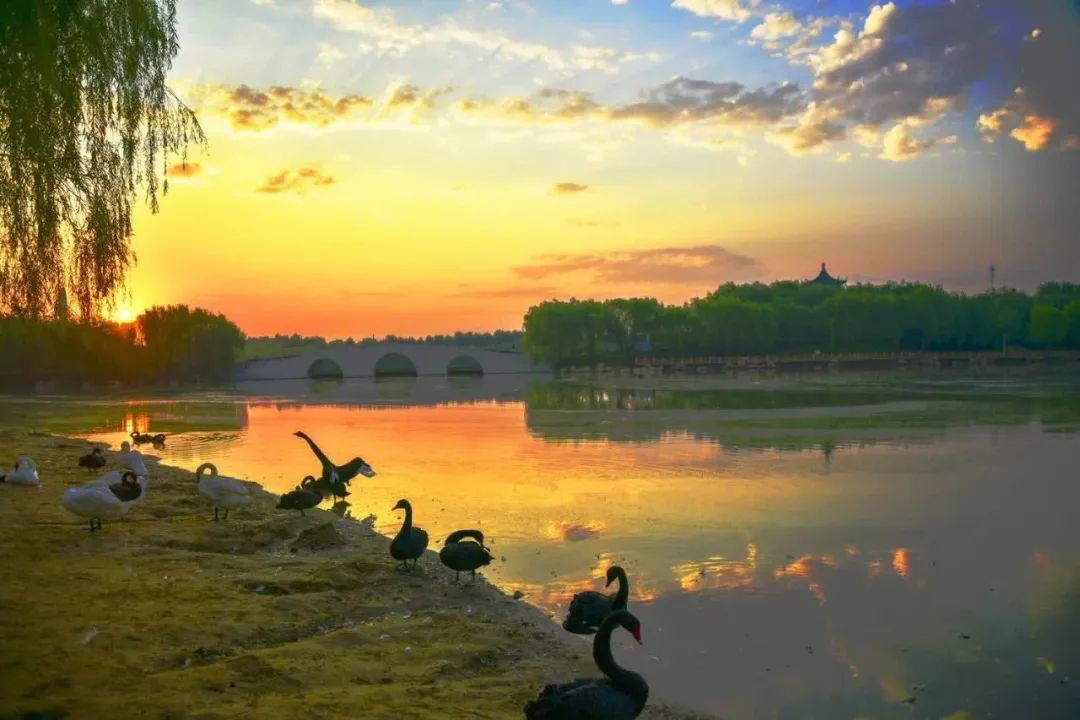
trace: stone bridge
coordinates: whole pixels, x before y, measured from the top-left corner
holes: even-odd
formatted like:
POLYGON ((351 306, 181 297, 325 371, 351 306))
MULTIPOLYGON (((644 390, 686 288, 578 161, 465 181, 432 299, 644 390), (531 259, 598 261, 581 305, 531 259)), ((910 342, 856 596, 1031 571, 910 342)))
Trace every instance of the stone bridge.
POLYGON ((413 343, 380 343, 367 345, 341 346, 279 358, 249 360, 238 369, 237 381, 299 379, 308 378, 325 379, 339 377, 390 377, 540 373, 551 373, 550 367, 536 363, 522 353, 487 350, 455 346, 413 343))

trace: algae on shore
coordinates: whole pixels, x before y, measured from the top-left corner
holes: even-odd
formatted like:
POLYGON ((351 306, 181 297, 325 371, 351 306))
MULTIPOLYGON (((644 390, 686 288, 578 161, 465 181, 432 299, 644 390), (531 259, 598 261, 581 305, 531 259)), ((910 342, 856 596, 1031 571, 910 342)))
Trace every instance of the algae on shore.
MULTIPOLYGON (((209 503, 197 494, 192 472, 155 464, 145 498, 125 517, 92 534, 59 505, 61 491, 94 476, 75 466, 88 443, 48 435, 2 432, 0 442, 7 455, 31 454, 39 466, 41 488, 0 486, 0 551, 4 580, 0 592, 0 719, 50 711, 73 718, 387 718, 515 718, 543 684, 596 673, 584 644, 576 650, 538 609, 510 598, 485 583, 458 587, 430 552, 414 575, 399 575, 387 553, 388 539, 362 524, 319 510, 306 517, 273 509, 275 497, 259 490, 253 503, 233 511, 228 521, 214 523, 209 503), (319 542, 295 543, 305 533, 319 542), (340 534, 344 545, 326 539, 340 534)), ((697 717, 651 702, 641 717, 670 720, 697 717)))

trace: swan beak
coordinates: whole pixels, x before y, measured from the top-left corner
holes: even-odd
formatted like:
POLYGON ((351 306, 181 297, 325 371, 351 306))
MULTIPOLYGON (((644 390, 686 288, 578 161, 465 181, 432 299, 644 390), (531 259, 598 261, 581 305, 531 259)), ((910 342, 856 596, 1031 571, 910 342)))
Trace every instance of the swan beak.
POLYGON ((637 628, 632 631, 632 633, 635 639, 639 645, 644 645, 641 637, 641 632, 640 628, 637 628))
POLYGON ((366 464, 360 467, 359 472, 366 477, 370 478, 375 476, 376 472, 368 465, 366 464))

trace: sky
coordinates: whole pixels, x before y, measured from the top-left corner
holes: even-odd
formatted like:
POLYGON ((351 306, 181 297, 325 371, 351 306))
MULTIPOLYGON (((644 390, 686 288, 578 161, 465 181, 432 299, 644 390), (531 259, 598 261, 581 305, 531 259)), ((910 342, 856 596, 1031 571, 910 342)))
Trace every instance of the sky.
POLYGON ((170 73, 170 87, 198 115, 209 143, 168 164, 169 192, 156 216, 143 208, 134 220, 136 264, 119 311, 129 315, 156 304, 183 303, 223 312, 250 335, 293 333, 359 337, 518 328, 528 307, 549 298, 651 296, 674 304, 704 295, 721 283, 813 277, 822 263, 851 282, 924 281, 963 291, 982 291, 995 264, 998 283, 1029 289, 1046 280, 1080 280, 1080 5, 1074 0, 476 0, 177 0, 180 50, 170 73))

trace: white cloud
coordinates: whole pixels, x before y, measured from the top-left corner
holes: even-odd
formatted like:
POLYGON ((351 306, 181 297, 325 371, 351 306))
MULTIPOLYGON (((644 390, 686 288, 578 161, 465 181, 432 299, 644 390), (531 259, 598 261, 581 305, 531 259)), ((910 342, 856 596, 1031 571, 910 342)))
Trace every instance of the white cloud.
POLYGON ((331 67, 344 58, 343 52, 333 45, 326 43, 320 43, 318 54, 316 58, 316 62, 327 67, 331 67))
POLYGON ((616 72, 620 64, 643 59, 658 60, 656 53, 636 53, 601 47, 576 46, 566 52, 542 43, 520 40, 494 30, 479 31, 450 21, 437 25, 406 25, 398 22, 392 10, 366 6, 354 0, 310 0, 313 17, 333 23, 338 29, 366 36, 375 43, 367 49, 378 54, 400 55, 422 45, 446 46, 453 45, 480 50, 494 57, 519 62, 538 62, 555 71, 587 70, 609 72, 616 72))
POLYGON ((709 31, 699 30, 690 32, 689 35, 692 39, 700 41, 706 41, 710 40, 714 37, 714 33, 709 31))
POLYGON ((702 17, 714 17, 730 21, 741 23, 749 19, 752 14, 751 9, 756 7, 760 4, 760 0, 673 0, 671 7, 685 10, 702 17))

